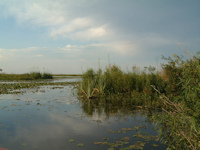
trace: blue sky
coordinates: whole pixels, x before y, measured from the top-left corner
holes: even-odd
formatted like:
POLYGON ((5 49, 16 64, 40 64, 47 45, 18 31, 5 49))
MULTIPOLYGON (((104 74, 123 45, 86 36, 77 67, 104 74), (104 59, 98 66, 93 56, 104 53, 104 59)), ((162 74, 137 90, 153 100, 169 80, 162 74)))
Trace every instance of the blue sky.
POLYGON ((152 0, 150 1, 144 0, 54 0, 0 0, 0 68, 7 73, 24 73, 32 71, 48 71, 52 73, 62 73, 77 74, 90 68, 98 69, 99 65, 103 68, 109 64, 109 63, 119 65, 124 71, 131 70, 131 67, 135 65, 142 68, 142 67, 151 65, 157 67, 162 61, 161 56, 171 56, 174 54, 182 54, 184 53, 178 43, 181 43, 185 50, 189 50, 193 54, 199 51, 200 45, 200 0, 152 0))

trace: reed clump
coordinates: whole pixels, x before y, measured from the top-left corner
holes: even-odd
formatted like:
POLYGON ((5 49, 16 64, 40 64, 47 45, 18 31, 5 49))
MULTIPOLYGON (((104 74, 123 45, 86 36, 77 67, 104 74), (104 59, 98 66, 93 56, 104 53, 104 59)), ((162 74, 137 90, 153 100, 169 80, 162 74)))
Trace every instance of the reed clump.
POLYGON ((134 103, 135 99, 139 99, 143 103, 149 103, 153 104, 156 103, 155 99, 159 97, 156 91, 152 89, 153 88, 149 85, 155 85, 156 87, 160 86, 159 90, 163 91, 164 89, 165 82, 159 74, 155 69, 154 67, 145 68, 142 72, 137 67, 133 67, 132 71, 128 72, 123 72, 118 65, 110 65, 106 67, 105 71, 102 71, 102 69, 100 69, 96 72, 92 69, 88 69, 82 76, 82 82, 80 82, 79 89, 79 93, 80 93, 82 97, 87 97, 85 98, 90 99, 100 97, 114 97, 119 99, 122 97, 126 97, 130 98, 134 103), (147 98, 148 96, 148 101, 146 100, 147 98))

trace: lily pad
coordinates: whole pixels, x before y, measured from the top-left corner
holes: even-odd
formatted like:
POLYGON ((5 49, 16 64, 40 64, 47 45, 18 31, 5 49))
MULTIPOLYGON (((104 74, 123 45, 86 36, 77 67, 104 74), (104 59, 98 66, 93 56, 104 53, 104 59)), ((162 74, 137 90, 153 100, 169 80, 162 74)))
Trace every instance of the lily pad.
POLYGON ((103 138, 103 140, 108 140, 108 137, 104 137, 106 138, 103 138))
POLYGON ((22 146, 26 146, 28 144, 26 143, 21 143, 22 146))
POLYGON ((129 148, 131 149, 135 149, 142 150, 144 148, 140 146, 135 144, 136 145, 130 145, 129 148))
POLYGON ((70 139, 70 140, 68 141, 72 143, 76 141, 74 139, 70 139))
POLYGON ((122 141, 129 141, 130 139, 130 137, 125 137, 120 140, 122 141))
POLYGON ((123 144, 129 144, 129 142, 123 142, 123 144))
POLYGON ((77 146, 79 147, 83 147, 85 145, 82 143, 78 143, 77 146))
POLYGON ((160 146, 154 143, 152 145, 153 147, 157 147, 160 146))

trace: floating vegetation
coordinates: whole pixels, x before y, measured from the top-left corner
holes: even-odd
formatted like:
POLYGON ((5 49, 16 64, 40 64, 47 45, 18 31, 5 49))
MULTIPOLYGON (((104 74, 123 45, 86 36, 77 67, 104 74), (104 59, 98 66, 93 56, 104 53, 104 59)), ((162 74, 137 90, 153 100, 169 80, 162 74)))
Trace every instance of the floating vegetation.
POLYGON ((137 141, 135 144, 131 144, 130 146, 130 142, 125 141, 121 140, 122 141, 117 141, 113 143, 105 142, 94 142, 94 144, 99 145, 106 145, 110 147, 110 148, 107 149, 120 148, 120 146, 123 150, 126 149, 143 149, 143 147, 144 147, 146 143, 141 141, 137 141))
POLYGON ((22 146, 26 146, 28 144, 26 143, 21 143, 22 146))
POLYGON ((79 147, 83 147, 85 145, 82 143, 78 143, 77 146, 79 147))
POLYGON ((122 132, 118 130, 118 131, 109 130, 110 133, 119 133, 122 132))
POLYGON ((135 130, 137 131, 138 130, 141 128, 146 129, 146 126, 135 126, 134 129, 135 130))
POLYGON ((70 139, 70 140, 68 141, 72 143, 76 141, 74 139, 70 139))
POLYGON ((154 143, 152 145, 153 147, 157 147, 160 146, 154 143))
POLYGON ((108 140, 110 138, 106 137, 104 138, 102 139, 104 140, 108 140))
MULTIPOLYGON (((64 88, 59 86, 74 85, 78 84, 75 82, 54 82, 56 83, 52 82, 36 82, 24 83, 18 82, 16 83, 0 83, 0 94, 19 94, 27 91, 20 91, 18 90, 25 89, 29 89, 38 88, 39 86, 43 86, 47 85, 49 86, 54 85, 54 87, 50 87, 53 89, 62 89, 64 88), (55 85, 56 85, 58 86, 55 87, 55 85)), ((45 91, 40 91, 43 92, 45 91)))
POLYGON ((125 137, 120 140, 122 141, 130 141, 130 137, 125 137))
MULTIPOLYGON (((107 149, 111 149, 116 148, 124 150, 133 149, 137 149, 139 150, 144 149, 144 146, 151 141, 156 141, 158 140, 158 136, 145 134, 145 133, 142 134, 140 130, 139 132, 138 130, 142 129, 146 129, 147 127, 143 125, 138 125, 140 126, 136 126, 133 128, 122 128, 121 132, 120 130, 113 131, 115 130, 108 130, 109 133, 117 133, 123 136, 123 134, 121 133, 132 132, 130 133, 137 131, 138 131, 138 132, 131 137, 127 136, 123 137, 119 140, 115 138, 114 137, 115 142, 108 142, 110 141, 109 138, 106 137, 106 141, 107 142, 103 141, 94 142, 95 145, 105 145, 110 147, 107 149), (139 138, 140 140, 137 139, 139 138)), ((154 142, 152 145, 153 147, 157 147, 160 145, 156 145, 154 142)), ((102 139, 105 140, 105 138, 102 139)))

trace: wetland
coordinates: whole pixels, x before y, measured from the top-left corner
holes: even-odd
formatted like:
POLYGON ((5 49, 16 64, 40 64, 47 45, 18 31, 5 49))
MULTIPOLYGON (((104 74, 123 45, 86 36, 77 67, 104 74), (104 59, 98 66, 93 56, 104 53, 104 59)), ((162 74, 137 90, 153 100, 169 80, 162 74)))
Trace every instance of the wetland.
POLYGON ((162 69, 160 71, 151 66, 146 67, 142 70, 134 66, 131 71, 125 72, 121 70, 119 66, 110 64, 104 69, 94 70, 90 68, 80 76, 67 76, 61 75, 53 76, 48 73, 32 73, 20 75, 12 75, 0 74, 0 150, 16 149, 25 150, 45 149, 60 150, 69 149, 100 150, 104 149, 111 150, 143 149, 148 150, 164 150, 162 149, 172 150, 187 149, 196 150, 200 149, 200 77, 200 59, 197 55, 192 56, 188 53, 189 59, 174 54, 172 58, 162 58, 169 62, 161 65, 162 69))
POLYGON ((150 119, 152 114, 159 110, 148 109, 124 104, 112 104, 106 101, 108 100, 84 101, 80 100, 77 90, 77 83, 82 79, 79 77, 72 77, 68 78, 56 78, 52 80, 42 80, 38 82, 27 81, 13 82, 2 82, 0 84, 7 92, 1 94, 0 101, 0 147, 11 150, 23 150, 47 149, 51 150, 82 149, 100 149, 98 150, 107 149, 150 149, 166 149, 165 145, 158 140, 158 133, 154 123, 150 119), (4 87, 17 87, 12 89, 12 88, 7 89, 4 87))

